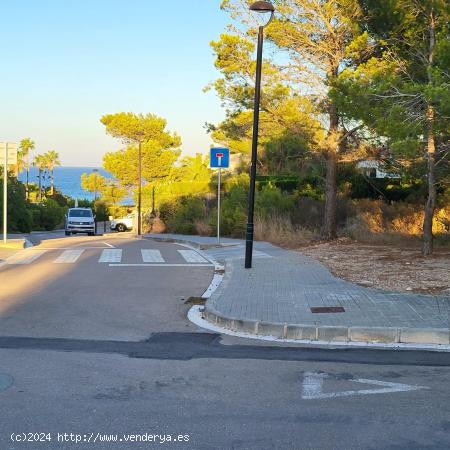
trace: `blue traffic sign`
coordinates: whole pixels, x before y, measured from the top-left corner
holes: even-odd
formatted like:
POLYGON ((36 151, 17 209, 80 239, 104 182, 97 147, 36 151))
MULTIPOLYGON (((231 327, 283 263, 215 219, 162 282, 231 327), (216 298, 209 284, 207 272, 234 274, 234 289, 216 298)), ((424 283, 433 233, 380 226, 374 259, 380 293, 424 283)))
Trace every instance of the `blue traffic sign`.
POLYGON ((228 168, 229 166, 229 149, 227 148, 211 148, 210 159, 210 167, 213 168, 228 168))

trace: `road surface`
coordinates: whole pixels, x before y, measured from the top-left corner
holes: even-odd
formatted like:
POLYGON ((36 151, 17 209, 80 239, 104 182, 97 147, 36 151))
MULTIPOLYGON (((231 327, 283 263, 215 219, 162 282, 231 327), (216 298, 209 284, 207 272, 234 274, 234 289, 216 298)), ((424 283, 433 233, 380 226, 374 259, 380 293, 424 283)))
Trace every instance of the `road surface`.
POLYGON ((310 349, 265 344, 208 333, 187 321, 185 299, 202 294, 212 279, 213 267, 184 247, 121 235, 64 237, 59 233, 30 236, 38 244, 31 249, 18 253, 0 269, 0 449, 144 449, 157 447, 199 449, 444 449, 450 448, 450 358, 448 353, 310 349))

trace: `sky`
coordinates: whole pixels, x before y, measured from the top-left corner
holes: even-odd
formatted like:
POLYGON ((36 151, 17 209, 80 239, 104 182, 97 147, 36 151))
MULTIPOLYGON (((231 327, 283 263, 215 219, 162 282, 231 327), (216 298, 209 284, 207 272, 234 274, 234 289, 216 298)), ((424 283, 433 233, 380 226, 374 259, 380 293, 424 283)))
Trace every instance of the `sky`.
POLYGON ((100 166, 104 152, 120 149, 121 142, 108 136, 99 120, 103 114, 119 112, 152 113, 167 119, 169 130, 178 132, 183 142, 183 153, 208 152, 211 141, 204 128, 204 122, 217 123, 225 116, 215 92, 203 93, 202 88, 220 75, 214 68, 214 57, 208 42, 218 39, 230 19, 219 7, 220 0, 28 0, 13 1, 0 0, 0 14, 2 18, 0 48, 0 141, 17 142, 28 136, 36 142, 35 154, 53 149, 59 153, 62 164, 66 166, 100 166))

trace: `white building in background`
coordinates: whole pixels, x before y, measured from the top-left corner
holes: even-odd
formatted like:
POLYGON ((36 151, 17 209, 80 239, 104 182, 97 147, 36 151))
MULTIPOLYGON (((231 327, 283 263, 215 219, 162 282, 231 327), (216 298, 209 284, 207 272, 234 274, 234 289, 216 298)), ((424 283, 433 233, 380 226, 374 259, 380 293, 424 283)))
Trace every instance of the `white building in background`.
POLYGON ((400 178, 400 175, 388 172, 385 171, 383 165, 379 161, 371 160, 364 160, 360 161, 356 164, 356 168, 367 176, 371 178, 375 178, 380 179, 388 178, 395 179, 400 178))

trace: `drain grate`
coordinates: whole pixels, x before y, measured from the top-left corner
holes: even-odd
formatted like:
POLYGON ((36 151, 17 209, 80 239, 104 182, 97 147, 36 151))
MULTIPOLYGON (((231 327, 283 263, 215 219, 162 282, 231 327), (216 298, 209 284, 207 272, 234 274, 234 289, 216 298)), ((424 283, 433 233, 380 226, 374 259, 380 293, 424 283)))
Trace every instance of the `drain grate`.
POLYGON ((339 306, 337 307, 311 307, 310 309, 312 313, 341 313, 345 312, 345 309, 343 307, 339 306))

